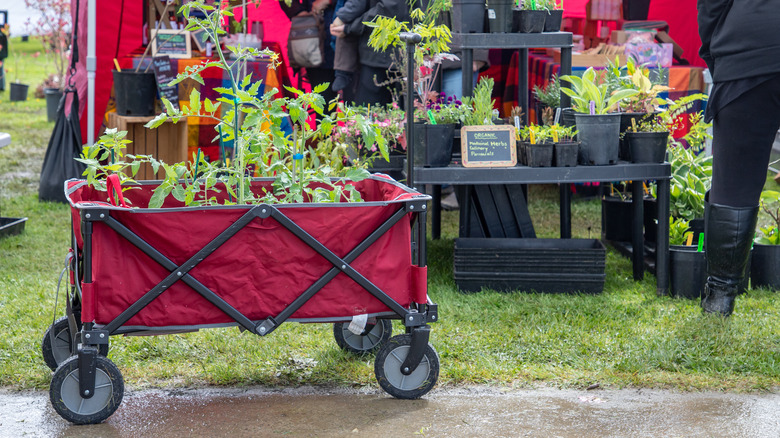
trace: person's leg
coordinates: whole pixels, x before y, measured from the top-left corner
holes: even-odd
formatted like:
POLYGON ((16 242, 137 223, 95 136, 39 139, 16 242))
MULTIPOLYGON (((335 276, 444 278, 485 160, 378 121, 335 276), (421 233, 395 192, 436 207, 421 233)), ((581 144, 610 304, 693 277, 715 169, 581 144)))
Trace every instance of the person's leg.
POLYGON ((377 83, 381 83, 387 81, 387 70, 381 68, 362 65, 360 70, 358 88, 355 97, 355 102, 359 105, 376 104, 383 105, 392 102, 392 96, 387 86, 377 85, 377 83))
POLYGON ((713 166, 712 187, 707 197, 705 212, 705 245, 708 278, 701 304, 704 311, 728 316, 733 312, 735 298, 739 292, 738 285, 744 277, 746 265, 755 231, 758 209, 758 201, 766 179, 767 168, 773 142, 780 125, 780 76, 775 80, 767 81, 727 105, 716 115, 713 125, 713 166))

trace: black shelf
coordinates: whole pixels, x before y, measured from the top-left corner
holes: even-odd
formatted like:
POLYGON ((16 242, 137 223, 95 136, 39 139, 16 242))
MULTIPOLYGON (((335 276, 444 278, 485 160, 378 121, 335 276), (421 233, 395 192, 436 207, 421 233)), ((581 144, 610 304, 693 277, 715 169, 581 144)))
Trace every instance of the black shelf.
POLYGON ((513 49, 532 48, 543 48, 566 47, 570 48, 573 44, 573 37, 571 32, 546 32, 544 33, 471 33, 467 34, 455 33, 452 34, 451 45, 454 48, 482 49, 501 48, 513 49))

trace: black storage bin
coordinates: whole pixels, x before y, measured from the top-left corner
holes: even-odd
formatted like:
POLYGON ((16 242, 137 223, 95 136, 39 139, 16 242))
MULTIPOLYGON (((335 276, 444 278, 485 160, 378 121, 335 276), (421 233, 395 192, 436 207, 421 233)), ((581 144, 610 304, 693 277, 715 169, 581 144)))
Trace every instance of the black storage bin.
POLYGON ((605 248, 599 240, 589 239, 484 238, 459 238, 455 240, 454 259, 454 276, 456 284, 462 292, 476 292, 484 287, 500 291, 532 291, 550 293, 574 293, 578 292, 595 294, 603 291, 605 276, 605 248))

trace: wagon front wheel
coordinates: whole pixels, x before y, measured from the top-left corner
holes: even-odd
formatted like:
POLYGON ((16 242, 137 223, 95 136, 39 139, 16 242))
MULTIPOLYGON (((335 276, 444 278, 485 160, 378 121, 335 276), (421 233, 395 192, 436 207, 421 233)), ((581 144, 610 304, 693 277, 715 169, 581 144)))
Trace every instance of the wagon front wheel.
POLYGON ((358 354, 374 351, 389 340, 392 334, 392 321, 385 319, 379 319, 376 324, 367 324, 365 330, 360 334, 355 334, 348 329, 349 323, 334 323, 334 337, 339 347, 347 351, 358 354))
MULTIPOLYGON (((58 319, 51 325, 47 329, 44 334, 41 345, 42 355, 47 366, 53 371, 62 363, 72 355, 72 338, 67 316, 63 316, 58 319)), ((106 357, 108 353, 108 344, 102 344, 98 346, 98 353, 106 357)))
POLYGON ((392 338, 380 348, 375 361, 375 375, 382 389, 394 397, 402 399, 417 399, 429 392, 435 385, 438 379, 439 369, 439 357, 432 345, 428 342, 419 366, 409 375, 404 375, 401 371, 401 366, 404 362, 411 347, 412 338, 410 334, 403 334, 392 338))
POLYGON ((50 399, 53 407, 63 418, 75 424, 96 424, 102 422, 114 413, 121 403, 124 392, 124 386, 123 379, 119 370, 110 360, 102 356, 96 356, 95 389, 92 398, 82 398, 79 388, 79 364, 78 355, 74 355, 64 361, 54 372, 50 386, 50 399))

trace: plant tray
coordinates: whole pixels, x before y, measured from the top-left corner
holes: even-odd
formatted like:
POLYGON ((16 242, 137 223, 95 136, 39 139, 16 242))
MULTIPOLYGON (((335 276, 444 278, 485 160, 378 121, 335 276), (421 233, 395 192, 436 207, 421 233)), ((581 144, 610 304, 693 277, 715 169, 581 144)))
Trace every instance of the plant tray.
POLYGON ((597 239, 531 239, 525 238, 513 239, 461 238, 455 240, 454 263, 454 272, 455 282, 462 291, 473 292, 486 288, 502 291, 532 291, 550 293, 599 293, 603 291, 605 276, 605 246, 597 239))
POLYGON ((24 230, 25 224, 28 218, 18 218, 0 217, 0 237, 2 237, 19 234, 24 230))

